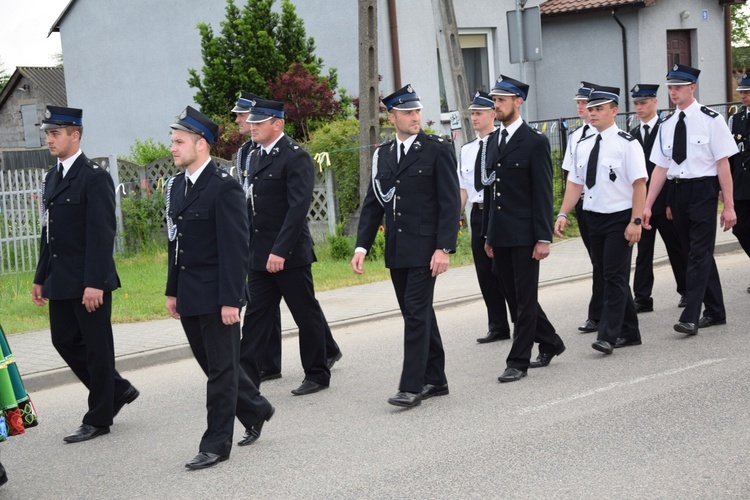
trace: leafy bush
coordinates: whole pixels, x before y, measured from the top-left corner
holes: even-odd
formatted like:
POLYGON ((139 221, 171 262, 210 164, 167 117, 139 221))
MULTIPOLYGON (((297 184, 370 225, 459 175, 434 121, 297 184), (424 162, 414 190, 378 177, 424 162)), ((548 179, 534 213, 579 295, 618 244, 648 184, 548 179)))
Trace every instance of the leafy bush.
POLYGON ((345 222, 355 212, 359 205, 359 121, 353 118, 342 120, 336 120, 329 123, 311 133, 310 141, 305 145, 311 155, 323 152, 329 152, 331 166, 324 165, 324 168, 329 168, 333 170, 337 186, 336 191, 339 213, 337 222, 345 222))
POLYGON ((354 243, 353 238, 343 235, 344 223, 336 224, 335 234, 328 234, 327 238, 329 245, 330 256, 336 260, 343 260, 347 261, 350 260, 354 252, 354 243))
POLYGON ((385 253, 385 243, 384 228, 381 226, 376 235, 374 242, 369 250, 366 258, 369 260, 380 260, 384 259, 385 253))
POLYGON ((166 145, 160 142, 156 142, 151 138, 141 141, 136 138, 134 145, 131 146, 130 151, 130 155, 123 158, 123 159, 139 165, 146 165, 158 159, 166 157, 171 157, 169 146, 166 145))
POLYGON ((152 250, 165 244, 165 238, 161 231, 161 222, 164 218, 165 204, 165 195, 158 190, 149 196, 142 196, 138 192, 129 197, 123 197, 121 204, 125 237, 125 246, 127 254, 132 255, 143 250, 152 250))

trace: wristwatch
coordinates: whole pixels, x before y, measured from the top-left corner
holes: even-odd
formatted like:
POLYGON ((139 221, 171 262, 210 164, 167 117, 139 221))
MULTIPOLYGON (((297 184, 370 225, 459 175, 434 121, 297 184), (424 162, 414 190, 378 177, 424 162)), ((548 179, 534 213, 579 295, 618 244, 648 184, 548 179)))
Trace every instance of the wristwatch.
POLYGON ((642 220, 640 219, 642 218, 632 218, 630 222, 634 223, 636 225, 641 225, 642 220))
POLYGON ((446 254, 451 254, 452 252, 452 250, 445 248, 443 248, 442 251, 446 254))

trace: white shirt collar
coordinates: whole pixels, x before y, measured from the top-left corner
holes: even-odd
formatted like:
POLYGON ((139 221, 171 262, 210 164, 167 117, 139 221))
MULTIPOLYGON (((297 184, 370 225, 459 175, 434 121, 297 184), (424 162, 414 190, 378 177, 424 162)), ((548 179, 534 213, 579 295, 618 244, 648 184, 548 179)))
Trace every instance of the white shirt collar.
POLYGON ((194 172, 190 175, 186 169, 185 173, 186 179, 188 179, 193 183, 191 184, 195 185, 198 179, 208 164, 211 160, 210 156, 207 161, 199 168, 194 172))
POLYGON ((415 134, 406 139, 407 140, 401 141, 397 135, 396 141, 397 139, 397 145, 400 152, 400 146, 403 142, 405 152, 407 155, 411 146, 414 142, 416 140, 417 134, 415 134))
POLYGON ((63 168, 63 177, 66 175, 76 160, 82 153, 80 148, 75 154, 63 161, 58 160, 58 164, 62 164, 63 168))
POLYGON ((266 147, 261 146, 261 150, 265 152, 266 154, 270 154, 271 151, 275 145, 285 134, 282 132, 273 142, 266 147))
POLYGON ((513 135, 520 127, 523 123, 523 119, 519 116, 516 120, 507 127, 501 125, 500 129, 501 133, 498 136, 498 146, 502 138, 502 130, 508 130, 508 136, 507 140, 509 140, 513 135))

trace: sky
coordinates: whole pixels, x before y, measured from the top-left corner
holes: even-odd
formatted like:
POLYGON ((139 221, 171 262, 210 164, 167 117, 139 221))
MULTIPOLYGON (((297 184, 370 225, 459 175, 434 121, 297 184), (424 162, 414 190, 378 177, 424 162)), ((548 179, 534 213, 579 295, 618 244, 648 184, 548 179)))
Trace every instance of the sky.
POLYGON ((0 0, 0 60, 8 74, 12 74, 17 66, 53 66, 58 64, 53 55, 61 52, 60 35, 56 32, 47 37, 50 28, 54 22, 63 11, 69 0, 0 0))

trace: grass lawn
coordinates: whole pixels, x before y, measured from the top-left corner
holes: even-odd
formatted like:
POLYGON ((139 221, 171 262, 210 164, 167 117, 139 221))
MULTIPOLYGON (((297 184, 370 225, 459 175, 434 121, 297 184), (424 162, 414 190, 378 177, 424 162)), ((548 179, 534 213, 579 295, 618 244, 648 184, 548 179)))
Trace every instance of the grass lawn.
MULTIPOLYGON (((117 270, 123 286, 113 293, 112 323, 128 323, 166 318, 164 289, 166 281, 166 250, 161 249, 116 259, 117 270)), ((30 299, 33 272, 0 277, 0 322, 6 334, 49 328, 48 308, 35 306, 30 299)), ((318 261, 312 265, 316 292, 385 280, 390 277, 382 259, 365 262, 365 275, 356 275, 351 271, 348 260, 336 260, 331 257, 329 244, 315 245, 318 261)), ((460 266, 472 263, 468 231, 460 231, 457 254, 451 255, 451 266, 460 266)))

